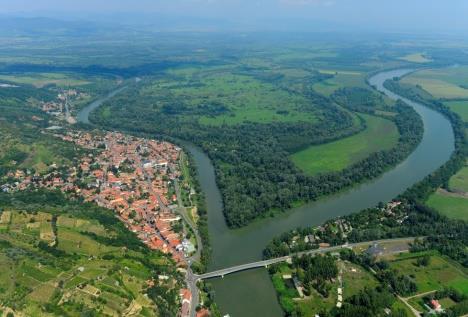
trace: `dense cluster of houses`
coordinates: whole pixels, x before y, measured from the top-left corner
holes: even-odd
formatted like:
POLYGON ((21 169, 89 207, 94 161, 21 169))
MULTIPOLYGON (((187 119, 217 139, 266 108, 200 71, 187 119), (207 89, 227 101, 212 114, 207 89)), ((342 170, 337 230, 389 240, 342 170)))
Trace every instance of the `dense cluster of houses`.
MULTIPOLYGON (((117 215, 131 231, 135 232, 148 247, 171 255, 178 265, 186 266, 185 258, 194 250, 193 244, 185 239, 182 231, 174 229, 181 219, 174 211, 177 198, 170 185, 181 175, 178 164, 181 149, 171 143, 135 137, 119 133, 111 132, 101 134, 76 131, 69 131, 64 134, 56 134, 56 136, 66 141, 72 142, 87 150, 87 154, 80 158, 75 166, 64 169, 52 164, 47 173, 39 174, 23 170, 12 171, 7 176, 11 180, 0 187, 4 191, 12 191, 23 190, 30 187, 58 189, 115 211, 117 215)), ((181 295, 183 312, 190 308, 191 294, 188 289, 183 289, 181 295)))
POLYGON ((55 116, 61 115, 65 112, 67 104, 69 105, 71 101, 75 100, 84 99, 88 97, 88 95, 82 92, 78 92, 77 90, 73 89, 63 90, 63 91, 57 95, 57 99, 54 101, 42 102, 40 105, 41 110, 55 116))
POLYGON ((29 173, 23 170, 12 171, 8 176, 14 179, 14 183, 4 184, 1 189, 5 191, 16 190, 23 190, 31 186, 58 189, 82 197, 87 201, 96 203, 101 206, 114 210, 131 231, 135 232, 142 241, 152 249, 156 249, 166 253, 170 253, 177 263, 183 264, 185 255, 194 249, 189 241, 185 240, 182 234, 174 231, 174 223, 180 222, 180 217, 173 212, 173 204, 177 197, 169 192, 170 185, 179 175, 178 161, 181 149, 171 143, 145 139, 112 132, 100 135, 83 132, 68 132, 57 136, 91 151, 79 160, 78 165, 70 168, 65 172, 54 165, 50 166, 49 172, 43 175, 29 173))

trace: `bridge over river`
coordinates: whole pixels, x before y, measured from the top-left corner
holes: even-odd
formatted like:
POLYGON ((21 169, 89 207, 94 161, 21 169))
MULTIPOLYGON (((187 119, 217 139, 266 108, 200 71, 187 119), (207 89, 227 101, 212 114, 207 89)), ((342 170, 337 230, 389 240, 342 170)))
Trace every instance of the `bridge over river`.
MULTIPOLYGON (((206 273, 199 275, 194 274, 193 276, 195 280, 201 280, 213 278, 218 277, 223 277, 226 275, 246 270, 258 268, 263 267, 267 267, 270 265, 290 260, 297 255, 299 257, 304 255, 321 254, 331 252, 338 251, 344 248, 350 248, 363 247, 371 245, 375 243, 381 244, 388 243, 409 243, 414 241, 416 237, 408 237, 406 238, 400 238, 379 240, 348 244, 337 246, 322 248, 311 250, 295 253, 291 255, 265 260, 244 264, 239 265, 206 273)), ((404 249, 399 251, 405 251, 404 249)))

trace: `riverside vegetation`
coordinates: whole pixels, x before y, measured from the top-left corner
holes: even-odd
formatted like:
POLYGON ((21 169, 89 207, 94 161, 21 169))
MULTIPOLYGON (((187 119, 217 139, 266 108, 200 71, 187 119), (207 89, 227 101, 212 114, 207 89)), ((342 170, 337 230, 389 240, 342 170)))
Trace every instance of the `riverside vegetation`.
MULTIPOLYGON (((284 234, 273 240, 264 251, 265 258, 280 256, 319 247, 320 242, 332 245, 389 238, 425 236, 425 238, 415 241, 411 248, 418 265, 427 266, 430 260, 444 261, 439 255, 458 263, 448 271, 459 271, 462 275, 452 280, 437 281, 428 270, 424 273, 428 279, 424 284, 412 273, 409 277, 398 274, 409 274, 410 267, 389 264, 372 258, 366 253, 359 255, 343 251, 339 257, 342 261, 349 261, 375 273, 379 285, 375 291, 365 288, 367 280, 356 281, 362 288, 358 296, 345 297, 343 309, 332 309, 333 305, 324 306, 314 302, 294 303, 281 286, 275 285, 282 306, 287 314, 293 316, 308 315, 313 312, 326 316, 372 316, 380 314, 388 307, 392 307, 392 315, 407 316, 406 312, 395 305, 396 298, 391 293, 406 296, 420 292, 428 291, 426 283, 440 292, 424 297, 426 302, 433 298, 440 299, 449 296, 451 303, 443 314, 447 316, 462 316, 468 312, 467 296, 468 292, 465 286, 468 281, 467 271, 468 259, 466 248, 468 241, 468 225, 464 220, 449 219, 437 210, 424 205, 439 186, 447 186, 451 177, 463 167, 466 157, 466 147, 465 124, 457 114, 453 112, 441 102, 427 97, 427 93, 418 87, 400 85, 400 79, 385 82, 385 87, 403 96, 421 103, 442 113, 451 121, 455 136, 455 151, 450 160, 433 173, 409 189, 394 202, 330 221, 317 228, 302 228, 284 234), (421 252, 431 252, 429 254, 417 255, 421 252), (395 271, 392 267, 399 267, 399 271, 395 271), (456 288, 447 290, 448 286, 456 288), (461 265, 460 269, 454 267, 461 265)), ((328 291, 332 287, 325 282, 331 279, 320 276, 302 281, 310 291, 319 292, 326 302, 330 295, 328 291)), ((285 269, 276 267, 270 270, 274 280, 277 271, 285 269)), ((300 278, 304 265, 299 272, 295 261, 296 273, 300 278)), ((414 304, 420 309, 423 304, 414 304)))

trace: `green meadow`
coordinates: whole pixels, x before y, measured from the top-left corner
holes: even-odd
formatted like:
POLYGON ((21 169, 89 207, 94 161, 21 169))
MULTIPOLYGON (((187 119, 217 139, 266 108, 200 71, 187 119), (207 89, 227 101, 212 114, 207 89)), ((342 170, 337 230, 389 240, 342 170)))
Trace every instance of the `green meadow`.
POLYGON ((451 177, 451 178, 449 182, 449 188, 454 191, 457 191, 468 192, 468 166, 463 167, 458 173, 451 177))
POLYGON ((455 101, 445 102, 444 104, 449 107, 452 111, 456 113, 461 117, 463 121, 468 122, 468 100, 463 100, 465 101, 455 101))
POLYGON ((451 177, 448 184, 450 193, 438 191, 432 194, 427 201, 427 205, 435 209, 450 218, 468 220, 468 198, 465 193, 468 193, 468 165, 461 169, 461 170, 451 177))
POLYGON ((455 197, 440 193, 437 192, 431 195, 425 204, 435 209, 442 214, 450 218, 456 219, 460 219, 468 221, 468 197, 455 197))
POLYGON ((468 277, 467 272, 457 266, 439 255, 431 255, 428 266, 418 266, 416 263, 416 258, 408 258, 400 260, 395 260, 390 263, 390 267, 398 271, 400 273, 412 277, 418 288, 417 293, 422 293, 430 291, 439 290, 443 289, 445 287, 453 287, 461 292, 468 295, 466 285, 468 285, 468 277))
POLYGON ((336 141, 320 145, 311 146, 290 156, 295 165, 309 175, 313 175, 321 173, 339 171, 363 159, 373 152, 390 149, 397 144, 399 135, 398 130, 393 122, 383 118, 367 115, 361 115, 364 119, 367 126, 365 130, 355 135, 336 141))

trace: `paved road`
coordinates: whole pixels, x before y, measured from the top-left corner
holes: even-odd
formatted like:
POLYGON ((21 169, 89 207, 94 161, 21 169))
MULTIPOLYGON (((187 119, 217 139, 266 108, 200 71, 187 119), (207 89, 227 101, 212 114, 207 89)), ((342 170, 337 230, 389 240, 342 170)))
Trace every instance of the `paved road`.
POLYGON ((218 277, 224 277, 224 275, 231 274, 237 272, 256 268, 265 267, 276 263, 283 262, 291 259, 295 256, 301 256, 307 254, 317 254, 330 252, 337 251, 344 248, 353 248, 362 246, 366 246, 370 244, 377 243, 400 242, 410 242, 414 241, 415 237, 411 237, 407 238, 403 238, 389 239, 370 241, 350 244, 317 249, 295 253, 294 254, 277 258, 254 262, 252 263, 243 264, 232 267, 219 270, 199 275, 194 274, 193 278, 200 280, 218 277))
POLYGON ((184 207, 181 196, 179 184, 177 180, 175 180, 175 187, 178 204, 176 211, 180 214, 183 219, 190 227, 195 236, 197 244, 196 253, 186 259, 188 266, 186 278, 187 287, 191 290, 192 296, 190 315, 192 317, 196 317, 196 307, 199 303, 199 293, 197 285, 197 281, 199 280, 193 272, 190 266, 195 261, 200 260, 202 247, 203 247, 201 238, 198 232, 196 225, 189 216, 187 212, 187 208, 184 207))

